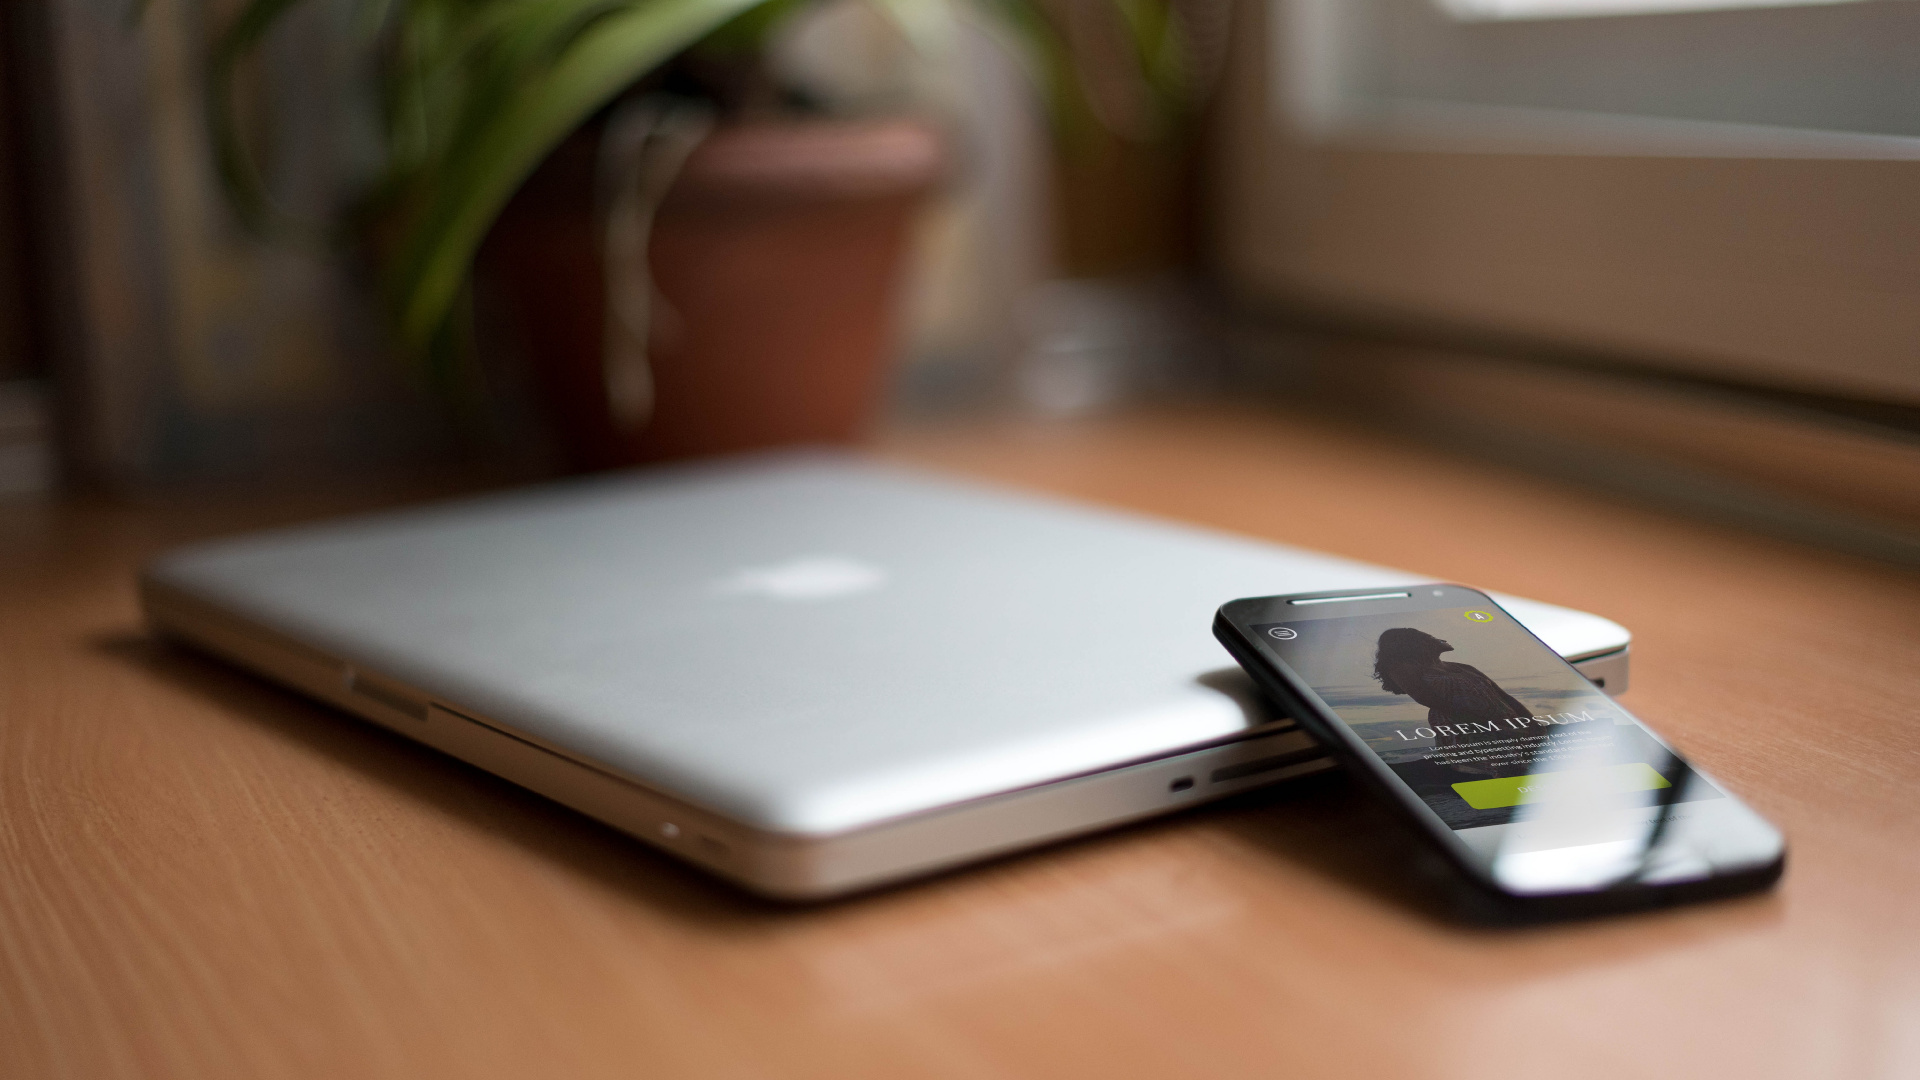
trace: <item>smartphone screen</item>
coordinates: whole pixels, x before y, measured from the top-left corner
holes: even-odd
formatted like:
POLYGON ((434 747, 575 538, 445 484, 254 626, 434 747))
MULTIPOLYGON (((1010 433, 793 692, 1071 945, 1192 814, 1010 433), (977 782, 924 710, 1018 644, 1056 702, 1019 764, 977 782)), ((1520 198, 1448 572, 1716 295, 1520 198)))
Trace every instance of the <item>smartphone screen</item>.
POLYGON ((1453 854, 1503 892, 1523 896, 1681 883, 1778 867, 1784 845, 1775 829, 1688 762, 1482 593, 1456 586, 1430 586, 1368 599, 1317 596, 1264 598, 1227 605, 1244 641, 1254 642, 1296 697, 1340 740, 1398 792, 1400 802, 1427 831, 1453 847, 1453 854))

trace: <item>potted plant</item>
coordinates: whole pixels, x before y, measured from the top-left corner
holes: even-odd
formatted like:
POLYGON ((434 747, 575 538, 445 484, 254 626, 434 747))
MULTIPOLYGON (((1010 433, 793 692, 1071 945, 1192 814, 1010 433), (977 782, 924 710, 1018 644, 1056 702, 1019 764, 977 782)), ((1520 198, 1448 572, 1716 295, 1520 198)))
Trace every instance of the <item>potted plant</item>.
MULTIPOLYGON (((800 0, 387 0, 374 15, 368 46, 379 73, 383 165, 349 218, 350 233, 372 256, 400 346, 444 381, 475 348, 512 344, 544 402, 568 464, 581 469, 796 440, 848 439, 857 432, 879 394, 912 210, 941 174, 941 142, 930 123, 905 117, 835 117, 786 91, 766 63, 765 40, 800 0)), ((274 219, 233 110, 236 73, 264 36, 300 0, 251 0, 216 43, 209 66, 209 122, 221 176, 243 221, 270 229, 274 219)), ((886 0, 881 4, 925 47, 935 47, 941 0, 886 0)))
MULTIPOLYGON (((1069 278, 1154 274, 1185 267, 1191 260, 1195 241, 1194 192, 1200 115, 1224 64, 1233 0, 1031 0, 1035 15, 1012 20, 1022 27, 1044 78, 1054 140, 1051 181, 1056 268, 1069 278)), ((1028 0, 1003 0, 1002 10, 1017 10, 1028 0)))
MULTIPOLYGON (((937 127, 907 114, 835 115, 773 70, 767 43, 809 0, 366 0, 380 90, 381 170, 350 216, 351 233, 372 256, 400 345, 444 379, 476 349, 511 343, 541 396, 569 465, 584 469, 783 442, 851 439, 863 426, 882 388, 913 209, 943 172, 937 127)), ((220 174, 243 221, 270 228, 273 216, 234 113, 236 72, 269 30, 300 0, 250 0, 216 43, 209 66, 208 113, 220 174)), ((1035 61, 1064 130, 1087 113, 1052 0, 989 0, 1035 61)), ((956 0, 871 0, 917 48, 936 59, 951 36, 956 0)), ((1145 23, 1158 39, 1168 36, 1170 0, 1094 0, 1129 16, 1116 25, 1138 28, 1140 10, 1163 13, 1145 23)))

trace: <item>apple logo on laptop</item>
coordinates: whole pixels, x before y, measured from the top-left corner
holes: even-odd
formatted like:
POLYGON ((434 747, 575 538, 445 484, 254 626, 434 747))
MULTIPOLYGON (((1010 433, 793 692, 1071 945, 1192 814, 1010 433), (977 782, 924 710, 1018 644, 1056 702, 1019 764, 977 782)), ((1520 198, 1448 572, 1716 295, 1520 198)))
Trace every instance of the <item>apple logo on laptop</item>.
POLYGON ((837 556, 802 556, 771 565, 745 568, 716 584, 716 592, 735 595, 757 595, 781 600, 798 601, 833 599, 866 592, 883 585, 888 575, 879 567, 854 559, 837 556))

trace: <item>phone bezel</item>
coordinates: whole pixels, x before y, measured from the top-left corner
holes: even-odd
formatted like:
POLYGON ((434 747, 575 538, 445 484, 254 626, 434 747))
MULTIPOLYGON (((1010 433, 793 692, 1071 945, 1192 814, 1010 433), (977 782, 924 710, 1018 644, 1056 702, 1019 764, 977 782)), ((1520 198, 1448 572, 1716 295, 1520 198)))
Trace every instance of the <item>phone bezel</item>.
MULTIPOLYGON (((1221 606, 1214 621, 1214 635, 1243 668, 1328 750, 1329 754, 1373 795, 1399 811, 1399 817, 1459 876, 1468 893, 1456 898, 1462 914, 1505 921, 1617 911, 1751 891, 1777 881, 1784 869, 1785 847, 1770 864, 1678 883, 1626 883, 1598 890, 1524 894, 1507 891, 1469 853, 1450 827, 1325 705, 1305 680, 1257 640, 1248 627, 1255 623, 1300 621, 1300 613, 1288 610, 1293 601, 1377 596, 1385 590, 1370 588, 1297 593, 1237 599, 1221 606)), ((1498 611, 1538 644, 1543 653, 1585 681, 1585 676, 1483 591, 1454 583, 1436 582, 1402 587, 1407 596, 1352 600, 1358 607, 1339 613, 1378 614, 1412 613, 1456 606, 1432 591, 1458 592, 1472 598, 1468 605, 1498 611)), ((1665 741, 1640 721, 1641 728, 1665 746, 1665 741)), ((1315 613, 1308 618, 1333 618, 1341 615, 1315 613)))

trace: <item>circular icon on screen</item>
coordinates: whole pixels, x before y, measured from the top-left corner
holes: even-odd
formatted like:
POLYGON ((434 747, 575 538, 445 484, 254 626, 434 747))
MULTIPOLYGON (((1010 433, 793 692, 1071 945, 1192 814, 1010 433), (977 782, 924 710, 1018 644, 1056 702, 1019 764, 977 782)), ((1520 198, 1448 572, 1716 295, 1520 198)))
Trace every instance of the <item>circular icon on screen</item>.
POLYGON ((1299 636, 1297 631, 1287 627, 1281 626, 1270 628, 1267 632, 1271 637, 1281 640, 1291 640, 1295 639, 1299 636))
POLYGON ((1493 621, 1494 617, 1490 612, 1478 610, 1467 610, 1462 613, 1464 618, 1470 621, 1481 623, 1493 621))

